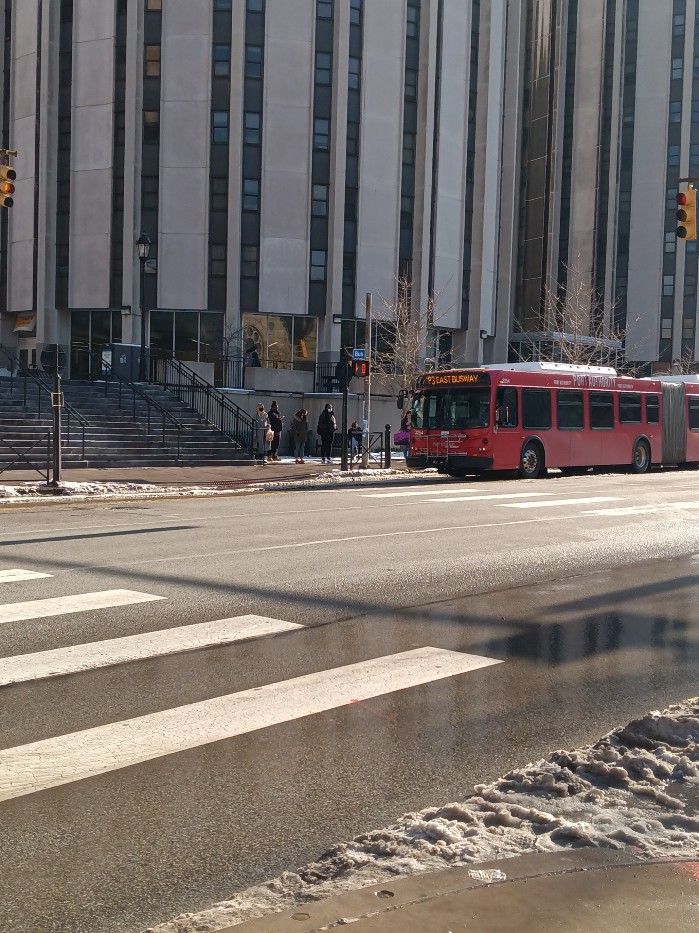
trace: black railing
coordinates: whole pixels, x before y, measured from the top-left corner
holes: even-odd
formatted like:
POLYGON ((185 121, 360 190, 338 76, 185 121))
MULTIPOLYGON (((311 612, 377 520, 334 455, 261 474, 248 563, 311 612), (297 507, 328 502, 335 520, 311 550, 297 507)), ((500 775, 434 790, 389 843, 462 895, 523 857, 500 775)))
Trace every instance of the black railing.
POLYGON ((12 469, 33 469, 41 475, 46 475, 46 482, 48 486, 52 459, 51 431, 41 436, 28 447, 19 450, 7 441, 0 437, 0 444, 16 456, 10 463, 0 464, 0 474, 12 469), (38 464, 43 462, 43 458, 37 463, 30 459, 28 455, 35 449, 38 457, 40 452, 39 447, 46 443, 45 458, 45 466, 38 464))
POLYGON ((127 404, 131 409, 131 416, 134 421, 141 423, 137 402, 146 403, 146 429, 148 434, 152 434, 151 427, 153 421, 160 421, 163 446, 167 446, 167 429, 176 431, 176 442, 177 460, 181 460, 181 435, 186 426, 155 399, 151 398, 140 386, 125 379, 113 371, 110 365, 104 361, 101 356, 95 355, 89 373, 99 373, 99 376, 91 376, 89 381, 103 383, 105 397, 116 396, 118 409, 122 410, 127 404))
MULTIPOLYGON (((45 406, 47 415, 51 413, 51 400, 53 389, 52 378, 41 370, 22 367, 19 361, 7 348, 0 344, 0 351, 9 363, 10 379, 10 391, 15 392, 15 386, 22 391, 23 403, 25 407, 30 399, 32 386, 36 393, 36 413, 40 419, 42 415, 42 400, 45 402, 48 395, 48 402, 45 406)), ((64 403, 63 410, 65 416, 62 420, 63 430, 62 445, 71 446, 71 434, 74 430, 76 423, 80 433, 81 459, 85 459, 85 428, 89 426, 89 422, 71 405, 64 403)))
POLYGON ((184 403, 198 412, 205 420, 252 456, 255 448, 255 421, 250 415, 201 378, 182 362, 169 358, 150 357, 150 380, 174 393, 184 403))

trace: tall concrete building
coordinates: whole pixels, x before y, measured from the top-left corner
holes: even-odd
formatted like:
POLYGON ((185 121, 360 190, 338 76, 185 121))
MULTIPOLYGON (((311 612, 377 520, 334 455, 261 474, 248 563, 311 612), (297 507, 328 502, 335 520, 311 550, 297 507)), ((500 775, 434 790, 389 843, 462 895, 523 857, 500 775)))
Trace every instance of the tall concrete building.
POLYGON ((147 344, 191 361, 254 350, 263 366, 302 372, 364 341, 364 294, 392 301, 401 274, 412 280, 412 302, 424 306, 432 292, 440 295, 430 345, 455 363, 505 360, 513 331, 540 332, 565 323, 546 319, 546 294, 564 294, 572 266, 603 300, 588 310, 628 329, 626 354, 635 361, 668 361, 695 350, 697 259, 695 244, 675 245, 674 192, 699 163, 699 96, 694 93, 696 0, 195 0, 4 0, 2 146, 18 151, 15 207, 0 216, 0 342, 29 362, 44 344, 58 342, 70 348, 71 376, 88 373, 91 353, 112 342, 139 345, 144 306, 147 344), (136 241, 142 231, 153 241, 141 288, 136 241))

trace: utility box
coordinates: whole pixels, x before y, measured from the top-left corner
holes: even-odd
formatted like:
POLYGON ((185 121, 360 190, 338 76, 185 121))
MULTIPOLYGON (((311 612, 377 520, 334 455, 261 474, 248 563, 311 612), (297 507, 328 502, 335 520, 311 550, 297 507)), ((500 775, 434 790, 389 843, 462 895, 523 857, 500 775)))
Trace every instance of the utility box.
POLYGON ((139 380, 140 357, 140 344, 113 343, 109 347, 112 352, 112 373, 129 382, 135 382, 139 380))

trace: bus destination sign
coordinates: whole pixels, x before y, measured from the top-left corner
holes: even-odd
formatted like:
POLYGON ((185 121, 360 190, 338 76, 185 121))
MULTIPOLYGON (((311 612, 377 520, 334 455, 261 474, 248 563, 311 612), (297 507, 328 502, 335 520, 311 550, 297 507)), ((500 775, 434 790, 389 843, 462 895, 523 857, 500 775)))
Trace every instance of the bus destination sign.
POLYGON ((482 372, 438 371, 425 374, 418 378, 417 383, 419 387, 490 384, 489 374, 482 372))

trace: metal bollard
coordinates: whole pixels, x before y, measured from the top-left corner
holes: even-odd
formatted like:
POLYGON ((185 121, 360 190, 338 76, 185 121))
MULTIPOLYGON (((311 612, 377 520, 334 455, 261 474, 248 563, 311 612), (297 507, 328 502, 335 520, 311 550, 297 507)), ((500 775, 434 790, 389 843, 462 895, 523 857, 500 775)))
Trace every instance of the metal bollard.
POLYGON ((391 468, 391 433, 392 429, 390 424, 385 424, 384 449, 385 453, 384 460, 384 468, 391 468))

